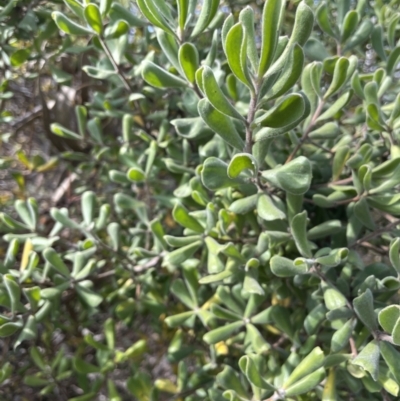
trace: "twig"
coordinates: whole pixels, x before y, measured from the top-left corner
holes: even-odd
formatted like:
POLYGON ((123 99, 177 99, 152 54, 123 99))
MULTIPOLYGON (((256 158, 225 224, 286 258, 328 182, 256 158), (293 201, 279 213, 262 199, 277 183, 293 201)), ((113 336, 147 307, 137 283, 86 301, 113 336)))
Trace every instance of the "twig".
POLYGON ((21 117, 15 120, 10 124, 11 126, 15 131, 16 132, 20 130, 26 125, 30 123, 36 119, 37 118, 41 116, 42 112, 42 106, 40 105, 34 108, 31 112, 25 114, 21 117))
POLYGON ((358 354, 355 342, 353 337, 352 335, 349 339, 349 343, 351 351, 351 354, 353 358, 357 356, 358 354))
POLYGON ((392 401, 392 400, 388 393, 383 389, 381 389, 381 393, 383 401, 392 401))
POLYGON ((379 235, 391 230, 391 229, 400 224, 400 219, 397 219, 385 227, 376 230, 351 244, 349 248, 352 248, 363 243, 364 242, 368 241, 373 238, 374 238, 379 235))
POLYGON ((74 181, 78 178, 77 174, 73 173, 66 177, 61 184, 56 190, 53 195, 51 199, 53 204, 56 205, 61 199, 67 191, 69 191, 71 185, 73 181, 74 181))
POLYGON ((395 345, 394 340, 393 342, 393 337, 385 333, 378 330, 377 330, 372 333, 375 339, 379 341, 383 341, 388 342, 391 344, 395 345))
POLYGON ((123 73, 120 67, 116 62, 112 54, 105 41, 100 37, 99 36, 99 40, 106 54, 114 68, 115 71, 118 75, 123 83, 123 84, 125 88, 128 92, 133 92, 133 89, 123 73))
POLYGON ((314 146, 332 155, 333 154, 335 153, 332 150, 325 147, 315 142, 309 138, 307 138, 307 141, 314 146))
POLYGON ((348 178, 331 182, 326 183, 322 184, 317 184, 312 186, 311 188, 314 189, 325 187, 329 187, 333 185, 347 184, 352 182, 353 181, 353 177, 348 177, 348 178))
POLYGON ((313 115, 311 120, 309 124, 305 130, 302 137, 301 137, 300 141, 296 146, 295 148, 289 156, 286 161, 285 164, 289 163, 294 157, 298 151, 302 146, 307 139, 309 134, 314 126, 316 122, 316 121, 321 113, 324 105, 325 104, 323 100, 320 100, 319 104, 313 115))
POLYGON ((245 151, 248 153, 252 153, 252 142, 253 142, 251 125, 253 122, 256 110, 257 100, 258 96, 257 92, 257 88, 254 93, 251 94, 251 98, 249 108, 247 119, 246 130, 246 138, 245 151))
POLYGON ((359 244, 361 246, 369 249, 372 251, 381 255, 387 255, 387 247, 386 249, 382 248, 380 248, 368 242, 363 242, 359 244))

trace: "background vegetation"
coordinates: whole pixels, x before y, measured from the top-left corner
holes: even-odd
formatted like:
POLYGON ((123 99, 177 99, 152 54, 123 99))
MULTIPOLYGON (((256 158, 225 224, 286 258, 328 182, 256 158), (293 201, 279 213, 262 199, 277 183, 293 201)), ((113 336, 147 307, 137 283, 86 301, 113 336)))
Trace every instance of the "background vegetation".
POLYGON ((325 2, 270 0, 264 2, 204 0, 62 1, 11 0, 0 7, 0 88, 1 180, 0 345, 0 399, 5 400, 138 400, 232 401, 323 400, 396 400, 400 391, 400 281, 400 98, 399 72, 400 42, 398 1, 340 0, 325 2))

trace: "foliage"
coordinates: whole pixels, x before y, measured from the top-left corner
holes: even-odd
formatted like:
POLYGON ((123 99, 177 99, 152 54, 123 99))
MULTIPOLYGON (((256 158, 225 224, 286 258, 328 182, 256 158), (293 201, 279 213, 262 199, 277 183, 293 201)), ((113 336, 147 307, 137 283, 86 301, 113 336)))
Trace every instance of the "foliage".
MULTIPOLYGON (((25 190, 14 203, 14 212, 1 214, 1 228, 6 249, 0 268, 0 336, 12 346, 10 354, 24 356, 22 369, 3 359, 0 374, 3 387, 15 385, 18 376, 39 395, 74 401, 97 399, 101 393, 111 399, 213 401, 340 400, 348 399, 381 400, 397 399, 400 391, 400 298, 400 101, 398 75, 400 13, 396 1, 357 2, 355 9, 349 0, 321 3, 268 0, 261 6, 224 4, 216 0, 193 1, 137 0, 137 4, 107 0, 95 2, 72 0, 35 3, 11 0, 0 11, 2 65, 1 101, 12 97, 7 84, 25 70, 36 76, 51 75, 58 84, 74 86, 74 73, 64 71, 60 60, 67 55, 72 60, 87 55, 83 70, 94 88, 87 102, 76 106, 76 130, 54 121, 50 129, 69 149, 57 155, 79 176, 74 190, 80 201, 66 207, 50 208, 51 226, 43 222, 41 205, 25 190), (168 359, 172 371, 161 377, 145 361, 153 353, 168 359), (124 329, 137 334, 128 346, 121 336, 124 329)), ((37 165, 20 155, 28 169, 46 175, 54 160, 37 165)), ((3 123, 12 117, 3 111, 3 123)))

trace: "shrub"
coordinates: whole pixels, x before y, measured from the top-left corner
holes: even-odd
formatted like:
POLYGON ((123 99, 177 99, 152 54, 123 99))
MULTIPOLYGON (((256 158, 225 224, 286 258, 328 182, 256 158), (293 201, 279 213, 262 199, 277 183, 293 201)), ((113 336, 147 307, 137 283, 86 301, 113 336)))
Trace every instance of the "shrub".
MULTIPOLYGON (((2 279, 0 289, 0 336, 4 338, 0 379, 6 396, 21 387, 33 387, 36 399, 84 400, 107 399, 214 401, 340 400, 344 399, 389 400, 400 395, 400 309, 398 302, 400 263, 400 99, 397 67, 400 54, 398 26, 400 15, 397 2, 357 2, 355 9, 348 0, 321 3, 268 0, 262 6, 223 4, 216 0, 192 1, 138 0, 135 6, 128 2, 64 0, 65 5, 54 0, 27 10, 39 31, 51 33, 36 40, 16 29, 15 12, 26 12, 25 3, 12 0, 0 12, 4 69, 11 80, 38 60, 47 60, 38 76, 52 76, 57 83, 75 85, 75 72, 62 70, 61 58, 79 54, 89 63, 81 68, 90 80, 90 98, 75 107, 77 129, 52 121, 51 130, 67 149, 58 155, 77 178, 74 193, 79 201, 50 210, 51 221, 42 218, 47 208, 26 191, 14 203, 14 210, 1 215, 1 227, 7 247, 0 268, 2 279)), ((36 164, 18 156, 34 174, 47 174, 56 160, 36 164)), ((8 81, 2 81, 3 100, 10 96, 8 81)))

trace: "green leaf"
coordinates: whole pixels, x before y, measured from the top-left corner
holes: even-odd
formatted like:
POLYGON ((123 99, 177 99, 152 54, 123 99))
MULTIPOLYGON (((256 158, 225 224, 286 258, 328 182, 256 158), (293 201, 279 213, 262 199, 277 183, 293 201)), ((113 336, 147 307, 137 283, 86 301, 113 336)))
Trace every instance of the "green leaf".
MULTIPOLYGON (((227 174, 227 170, 228 166, 225 162, 215 157, 208 157, 204 163, 201 173, 201 178, 204 185, 208 189, 213 191, 224 188, 234 187, 242 187, 245 185, 243 180, 239 177, 234 179, 229 178, 227 174)), ((251 187, 256 188, 251 184, 247 184, 245 188, 251 187)))
POLYGON ((367 289, 366 291, 356 298, 353 301, 354 310, 359 318, 370 331, 374 331, 378 329, 378 326, 373 303, 373 296, 371 290, 367 289))
POLYGON ((127 22, 123 20, 119 20, 115 22, 112 25, 107 27, 105 31, 105 38, 109 40, 111 39, 115 39, 119 38, 129 32, 130 27, 129 26, 127 22))
POLYGON ((84 8, 82 4, 79 1, 75 0, 64 0, 64 2, 70 10, 74 12, 80 19, 84 19, 84 8))
POLYGON ((378 317, 379 323, 382 327, 387 333, 391 334, 394 328, 400 317, 400 306, 398 305, 391 305, 386 307, 379 312, 378 317))
POLYGON ((221 341, 223 341, 229 338, 241 328, 244 324, 241 320, 236 322, 230 323, 226 325, 222 326, 210 331, 203 336, 203 340, 208 344, 215 344, 221 341))
POLYGON ((247 393, 244 387, 237 374, 229 365, 225 365, 223 369, 216 377, 216 381, 217 385, 225 389, 232 389, 234 392, 242 397, 246 397, 243 399, 247 399, 247 393))
POLYGON ((398 22, 400 18, 400 16, 397 12, 396 14, 393 14, 389 21, 388 27, 387 38, 388 42, 390 47, 393 48, 395 47, 395 34, 397 27, 398 22))
POLYGON ((239 20, 242 24, 246 33, 247 41, 247 54, 252 67, 253 71, 257 71, 259 64, 259 59, 257 47, 256 42, 256 35, 254 25, 254 10, 250 6, 246 6, 239 14, 239 20))
POLYGON ((21 329, 23 326, 22 322, 9 322, 2 324, 0 327, 0 337, 7 337, 11 336, 21 329))
POLYGON ((101 368, 97 366, 87 362, 81 358, 75 357, 73 359, 73 366, 77 373, 84 374, 86 375, 92 373, 96 373, 100 372, 101 368))
POLYGON ((302 47, 296 43, 292 48, 288 56, 282 72, 277 80, 272 87, 268 92, 268 99, 273 99, 278 97, 286 93, 290 89, 294 86, 300 77, 303 70, 304 62, 304 55, 302 47))
POLYGON ((256 355, 245 355, 240 358, 239 362, 239 366, 241 370, 246 376, 250 383, 259 388, 267 390, 274 390, 274 387, 267 382, 261 375, 258 369, 257 363, 252 360, 256 358, 256 355))
POLYGON ((26 230, 28 227, 25 225, 12 218, 12 217, 4 213, 0 213, 0 218, 1 222, 5 224, 6 226, 12 230, 26 230))
POLYGON ((145 174, 143 170, 139 168, 135 167, 133 167, 129 169, 127 173, 127 177, 130 181, 137 182, 141 182, 145 180, 145 174))
POLYGON ((219 304, 213 304, 211 307, 211 311, 214 316, 220 319, 232 321, 236 321, 241 319, 241 315, 231 311, 218 305, 219 304))
POLYGON ((56 251, 52 248, 48 248, 43 251, 43 256, 46 261, 57 271, 64 276, 69 278, 71 274, 68 268, 62 260, 61 258, 56 251))
POLYGON ((111 6, 112 0, 100 0, 100 10, 101 14, 103 17, 107 15, 109 13, 111 6))
MULTIPOLYGON (((286 125, 283 125, 279 128, 272 128, 268 127, 260 129, 255 136, 256 143, 267 139, 271 139, 277 136, 284 134, 288 132, 299 125, 301 121, 303 121, 310 113, 310 104, 307 97, 301 92, 296 95, 301 95, 304 101, 304 106, 303 111, 301 115, 297 115, 298 119, 293 119, 293 117, 288 118, 286 114, 284 115, 286 125)), ((299 112, 299 109, 295 110, 299 112)), ((259 117, 262 118, 263 116, 259 117)))
POLYGON ((400 318, 399 318, 394 326, 393 330, 392 331, 392 335, 393 341, 395 345, 400 345, 400 318))
POLYGON ((284 10, 285 2, 281 0, 266 0, 263 10, 262 19, 261 37, 262 41, 260 55, 260 59, 258 71, 258 77, 262 77, 267 71, 274 59, 276 46, 277 46, 281 21, 284 14, 284 10))
POLYGON ((90 3, 85 7, 84 12, 85 19, 89 26, 99 35, 101 35, 103 30, 103 27, 101 15, 99 8, 96 4, 90 3))
MULTIPOLYGON (((87 283, 82 281, 81 284, 77 284, 75 287, 77 293, 84 303, 88 306, 92 308, 94 308, 98 307, 103 300, 102 296, 96 293, 84 285, 87 283)), ((87 282, 90 283, 92 282, 87 282)))
POLYGON ((264 289, 263 289, 258 281, 258 273, 256 269, 257 268, 249 268, 248 270, 246 266, 246 270, 243 283, 243 289, 246 293, 251 294, 253 294, 264 295, 265 293, 264 289))
POLYGON ((202 233, 204 230, 203 226, 193 217, 189 215, 188 211, 181 204, 177 203, 174 208, 173 211, 173 217, 176 222, 182 226, 196 232, 202 233))
POLYGON ((342 226, 340 220, 329 220, 325 222, 315 226, 310 229, 307 233, 307 237, 309 240, 313 240, 326 237, 337 233, 341 231, 342 226))
POLYGON ((180 66, 185 76, 190 83, 193 84, 195 83, 195 76, 199 63, 199 55, 196 47, 191 43, 184 43, 179 49, 178 55, 180 66))
POLYGON ((187 0, 178 0, 177 2, 178 14, 179 28, 181 32, 184 32, 185 25, 187 20, 189 8, 189 1, 187 0))
POLYGON ((372 218, 369 207, 367 201, 365 197, 362 198, 362 199, 355 203, 354 208, 354 212, 356 216, 363 225, 369 229, 373 231, 375 228, 375 224, 372 218))
POLYGON ((387 342, 381 341, 379 345, 380 352, 388 367, 390 371, 398 383, 400 382, 400 353, 397 349, 387 342))
POLYGON ((83 139, 81 136, 57 123, 54 123, 50 125, 50 127, 51 131, 55 134, 61 137, 63 137, 69 139, 77 140, 81 140, 83 139))
POLYGON ((285 392, 285 396, 289 397, 293 397, 302 394, 307 393, 313 389, 325 379, 326 373, 324 368, 319 368, 314 372, 304 377, 287 388, 285 392))
POLYGON ((346 81, 347 77, 347 73, 349 66, 349 61, 346 57, 341 57, 336 62, 334 71, 332 81, 329 87, 324 95, 323 99, 326 100, 338 91, 343 86, 346 81))
POLYGON ((225 46, 225 52, 229 66, 234 75, 243 83, 250 88, 252 88, 252 85, 248 77, 247 64, 246 62, 247 58, 246 52, 247 40, 247 35, 241 23, 237 23, 230 29, 226 37, 225 46))
POLYGON ((87 191, 82 194, 81 202, 82 214, 85 225, 88 226, 93 222, 94 218, 94 211, 96 204, 96 196, 94 192, 92 191, 87 191))
POLYGON ((191 38, 200 34, 207 28, 214 17, 218 9, 219 4, 219 0, 205 0, 201 8, 200 14, 190 36, 191 38))
POLYGON ((327 310, 325 307, 323 303, 320 303, 310 311, 310 312, 306 317, 304 321, 304 327, 306 331, 309 336, 315 334, 318 329, 318 328, 326 318, 326 314, 327 310))
POLYGON ((350 362, 354 365, 360 366, 363 370, 369 372, 373 380, 377 381, 378 377, 379 369, 379 364, 380 350, 379 341, 373 340, 366 345, 357 356, 350 362))
POLYGON ((390 54, 387 61, 387 67, 386 67, 388 76, 389 75, 393 75, 392 74, 397 64, 398 60, 400 56, 400 48, 399 46, 395 48, 390 54))
POLYGON ((205 95, 214 108, 220 112, 226 115, 240 120, 245 120, 242 116, 236 109, 228 100, 225 96, 217 82, 214 75, 213 71, 208 66, 204 66, 202 76, 202 89, 205 95))
POLYGON ((22 221, 28 226, 31 231, 35 230, 36 225, 37 221, 37 217, 36 214, 32 214, 28 207, 28 202, 23 201, 21 200, 17 200, 14 204, 15 209, 17 212, 22 221))
POLYGON ((333 29, 333 28, 330 22, 331 21, 331 17, 329 14, 328 8, 326 3, 322 2, 319 6, 316 11, 316 19, 322 31, 334 38, 337 36, 333 29))
POLYGON ((79 396, 68 399, 68 401, 91 401, 97 396, 97 392, 89 392, 89 393, 79 396))
POLYGON ((286 215, 276 204, 277 199, 266 194, 264 192, 258 196, 257 207, 257 212, 260 217, 264 220, 269 221, 280 219, 286 219, 286 215))
POLYGON ((189 312, 185 312, 177 314, 172 316, 168 316, 165 320, 165 322, 169 327, 174 328, 179 327, 185 324, 188 320, 194 316, 194 312, 192 311, 187 311, 189 312))
POLYGON ((170 264, 174 266, 178 266, 188 259, 193 256, 193 255, 200 247, 203 243, 202 241, 196 241, 192 243, 181 248, 175 250, 171 252, 165 257, 165 261, 170 264))
POLYGON ((258 198, 259 194, 255 194, 250 196, 239 199, 233 202, 229 207, 229 211, 230 211, 236 214, 245 214, 256 209, 257 205, 258 198))
POLYGON ((96 79, 106 79, 111 77, 117 74, 115 70, 111 69, 100 69, 95 67, 89 66, 83 66, 82 69, 87 75, 96 79))
POLYGON ((230 118, 216 110, 207 99, 201 99, 198 103, 198 111, 200 115, 207 125, 214 131, 219 135, 229 144, 239 150, 243 150, 244 146, 244 142, 237 131, 235 126, 230 118))
POLYGON ((331 352, 334 353, 341 351, 342 349, 348 345, 350 337, 351 337, 356 321, 354 319, 350 319, 339 329, 333 334, 331 341, 331 352))
POLYGON ((312 139, 319 139, 323 140, 334 139, 338 137, 340 133, 339 125, 335 122, 329 122, 327 123, 326 123, 320 127, 314 130, 309 133, 309 138, 312 139))
POLYGON ((174 36, 168 33, 161 29, 156 28, 157 39, 162 50, 164 54, 176 70, 181 73, 181 68, 180 63, 178 57, 179 48, 176 40, 174 36))
POLYGON ((317 122, 332 118, 334 116, 341 110, 345 108, 346 106, 350 101, 353 95, 353 90, 348 90, 350 91, 346 92, 339 97, 325 112, 320 115, 316 121, 317 122))
POLYGON ((174 35, 174 28, 171 24, 169 19, 170 15, 165 16, 165 7, 167 7, 163 0, 158 0, 157 2, 158 6, 164 5, 163 9, 164 13, 152 0, 138 0, 137 5, 144 16, 155 26, 169 33, 174 35))
POLYGON ((79 132, 79 135, 83 138, 85 137, 87 120, 87 110, 85 106, 76 106, 75 109, 75 114, 77 119, 79 132))
POLYGON ((306 193, 310 187, 312 176, 311 165, 308 159, 303 156, 301 156, 282 166, 276 167, 273 169, 262 172, 262 176, 273 185, 283 190, 292 194, 298 195, 306 193))
POLYGON ((376 25, 373 30, 372 33, 371 38, 371 42, 374 49, 377 54, 381 59, 381 60, 386 61, 387 58, 386 53, 384 47, 384 36, 383 29, 381 25, 376 25))
POLYGON ((23 289, 24 294, 30 303, 31 309, 34 312, 36 312, 39 303, 41 299, 40 288, 41 287, 35 286, 34 287, 26 288, 23 289))
POLYGON ((339 147, 338 147, 335 153, 333 161, 332 174, 332 180, 334 181, 338 180, 345 166, 347 161, 350 156, 350 148, 347 146, 341 146, 339 147))
POLYGON ((130 27, 138 27, 145 26, 146 22, 134 15, 125 7, 121 4, 116 2, 112 2, 109 14, 110 16, 114 21, 120 19, 124 20, 128 23, 130 27))
POLYGON ((308 272, 308 266, 305 264, 301 264, 295 265, 293 261, 287 258, 280 256, 276 255, 271 258, 270 263, 272 273, 279 277, 292 277, 299 274, 304 274, 308 272))
POLYGON ((257 175, 258 170, 257 163, 253 156, 247 153, 237 153, 232 159, 229 164, 227 171, 228 177, 233 179, 238 177, 243 171, 248 170, 252 172, 253 176, 257 175))
POLYGON ((24 341, 30 341, 36 339, 37 335, 37 321, 34 315, 29 315, 24 327, 16 341, 14 343, 14 350, 24 341))
POLYGON ((52 13, 52 17, 57 25, 59 29, 68 34, 73 35, 90 35, 94 32, 77 24, 68 18, 63 14, 61 12, 55 11, 52 13))
POLYGON ((310 7, 306 3, 305 1, 301 1, 297 7, 296 12, 294 25, 292 33, 289 42, 290 46, 297 42, 301 47, 306 43, 312 31, 314 24, 314 15, 310 7))
POLYGON ((346 298, 340 291, 335 288, 329 287, 328 285, 323 288, 324 294, 324 298, 325 304, 328 310, 332 310, 340 308, 346 305, 346 298))
POLYGON ((17 50, 11 55, 10 60, 12 66, 14 67, 18 67, 20 66, 27 61, 31 53, 29 49, 20 49, 18 50, 17 50))
POLYGON ((229 14, 227 18, 225 20, 222 27, 221 32, 221 40, 223 49, 225 54, 226 54, 226 40, 228 33, 234 25, 234 18, 232 14, 229 14))
POLYGON ((400 275, 400 238, 395 238, 390 242, 389 255, 390 261, 392 265, 400 275))
POLYGON ((356 10, 350 10, 346 15, 343 22, 341 29, 341 42, 343 43, 347 41, 355 31, 357 28, 359 21, 360 16, 356 10))
POLYGON ((43 371, 46 369, 46 364, 43 358, 41 353, 37 347, 35 346, 33 346, 29 349, 29 353, 31 358, 39 369, 43 371))
POLYGON ((325 359, 324 354, 320 347, 316 347, 301 361, 293 371, 288 378, 284 383, 283 388, 287 389, 302 379, 306 377, 311 373, 316 371, 323 366, 324 360, 325 359))
POLYGON ((180 78, 174 75, 159 67, 155 64, 148 60, 143 61, 142 75, 143 79, 149 84, 155 87, 160 88, 182 88, 187 86, 187 83, 180 78))
POLYGON ((113 250, 116 251, 119 249, 121 241, 121 229, 119 223, 115 222, 112 222, 108 224, 107 229, 107 234, 109 235, 113 250))
POLYGON ((110 350, 114 350, 115 346, 115 324, 112 318, 108 318, 104 323, 104 331, 108 347, 110 350))
POLYGON ((361 23, 356 31, 347 42, 347 43, 343 50, 347 51, 363 43, 367 40, 371 33, 373 29, 373 24, 370 19, 364 19, 361 23))
POLYGON ((315 259, 316 263, 320 264, 324 266, 332 267, 337 266, 345 261, 349 253, 348 249, 346 248, 340 248, 338 249, 332 250, 329 254, 322 256, 318 257, 315 259))
POLYGON ((296 122, 301 121, 306 107, 304 97, 300 94, 295 93, 287 96, 283 99, 273 108, 255 119, 254 124, 264 127, 279 128, 291 125, 296 122))
POLYGON ((307 231, 306 227, 307 223, 307 213, 308 212, 304 211, 294 216, 291 222, 291 228, 292 234, 298 250, 303 257, 310 258, 312 257, 312 252, 309 244, 307 240, 307 234, 306 236, 307 231))

